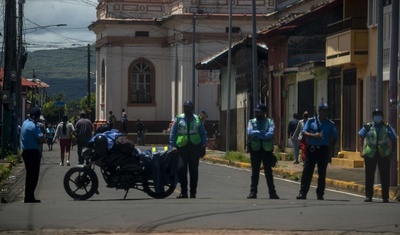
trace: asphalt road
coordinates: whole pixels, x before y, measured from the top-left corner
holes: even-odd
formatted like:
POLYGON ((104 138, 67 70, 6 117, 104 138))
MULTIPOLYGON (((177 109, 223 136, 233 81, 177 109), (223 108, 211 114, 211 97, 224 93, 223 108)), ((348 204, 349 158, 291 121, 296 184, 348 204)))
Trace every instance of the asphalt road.
MULTIPOLYGON (((59 154, 56 147, 51 153, 46 153, 42 163, 41 174, 36 196, 43 201, 39 204, 22 204, 22 186, 13 188, 19 192, 16 201, 0 205, 0 234, 107 234, 111 233, 128 234, 152 233, 211 234, 400 234, 400 204, 396 203, 383 204, 379 202, 364 203, 361 196, 335 191, 326 191, 324 202, 316 200, 315 188, 311 188, 307 200, 295 200, 299 187, 298 183, 278 178, 274 178, 280 200, 269 200, 264 176, 260 176, 260 181, 258 199, 245 199, 249 192, 250 174, 248 170, 205 163, 201 163, 197 199, 175 199, 179 192, 178 190, 167 199, 153 199, 141 191, 131 190, 126 200, 123 199, 125 191, 106 188, 104 181, 98 171, 100 193, 85 201, 74 201, 65 193, 62 182, 65 172, 70 168, 66 166, 59 166, 59 154)), ((72 165, 77 164, 76 148, 72 153, 72 165)))

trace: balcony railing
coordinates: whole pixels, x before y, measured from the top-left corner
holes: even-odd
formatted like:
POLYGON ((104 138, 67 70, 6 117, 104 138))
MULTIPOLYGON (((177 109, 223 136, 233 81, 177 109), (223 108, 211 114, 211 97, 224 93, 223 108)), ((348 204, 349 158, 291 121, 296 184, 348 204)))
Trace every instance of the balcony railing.
POLYGON ((354 30, 367 29, 367 18, 365 17, 352 17, 336 22, 328 25, 327 27, 328 35, 330 35, 334 34, 348 30, 354 30))

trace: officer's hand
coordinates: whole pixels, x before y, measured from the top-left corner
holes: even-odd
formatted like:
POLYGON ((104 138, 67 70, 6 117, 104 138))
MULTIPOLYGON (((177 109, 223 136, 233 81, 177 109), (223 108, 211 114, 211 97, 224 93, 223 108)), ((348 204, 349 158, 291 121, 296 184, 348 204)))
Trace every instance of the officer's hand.
POLYGON ((178 153, 178 149, 175 147, 174 146, 171 150, 172 153, 177 154, 178 153))
POLYGON ((366 124, 363 126, 368 132, 370 130, 371 126, 370 124, 366 124))

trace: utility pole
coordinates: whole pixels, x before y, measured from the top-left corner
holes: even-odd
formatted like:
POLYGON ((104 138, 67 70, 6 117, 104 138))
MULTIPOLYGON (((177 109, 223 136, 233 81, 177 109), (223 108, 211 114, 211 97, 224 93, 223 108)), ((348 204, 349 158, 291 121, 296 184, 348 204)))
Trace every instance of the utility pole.
POLYGON ((2 96, 3 106, 2 141, 1 145, 2 149, 1 154, 1 158, 4 158, 9 147, 10 141, 10 137, 12 133, 10 128, 11 120, 11 112, 13 108, 13 103, 12 96, 13 86, 16 81, 17 62, 16 53, 17 50, 16 45, 16 0, 8 0, 5 4, 5 13, 4 28, 5 36, 4 40, 5 48, 5 63, 4 72, 3 91, 2 96))
POLYGON ((90 44, 87 45, 88 60, 87 79, 87 104, 88 108, 87 109, 88 117, 91 121, 91 111, 90 104, 91 106, 90 93, 90 56, 90 44))
POLYGON ((378 6, 377 23, 378 24, 377 31, 378 36, 377 39, 377 50, 378 54, 377 63, 377 80, 376 89, 377 98, 376 103, 377 107, 376 108, 383 110, 383 57, 383 0, 378 0, 377 2, 378 6))
MULTIPOLYGON (((196 83, 195 70, 195 62, 196 64, 195 57, 196 39, 196 27, 195 29, 196 23, 196 16, 194 12, 193 14, 193 21, 192 19, 193 25, 193 30, 192 53, 192 78, 193 82, 192 89, 192 101, 195 105, 195 107, 198 107, 195 102, 195 87, 196 83)), ((195 111, 194 109, 193 111, 195 111)))
POLYGON ((227 86, 228 90, 227 98, 227 102, 226 123, 226 131, 225 129, 226 137, 226 144, 225 151, 229 153, 230 147, 230 126, 231 122, 230 117, 230 113, 231 109, 230 105, 231 95, 231 60, 232 30, 232 1, 234 0, 229 0, 229 24, 228 45, 228 61, 227 86))
POLYGON ((252 64, 253 80, 252 78, 253 84, 252 88, 253 98, 253 106, 252 104, 253 110, 257 104, 259 100, 258 95, 258 70, 257 49, 257 41, 256 20, 256 0, 252 0, 252 64))
POLYGON ((177 32, 175 28, 174 30, 174 35, 175 53, 175 83, 174 85, 175 89, 174 94, 175 92, 175 100, 174 104, 175 108, 175 112, 173 117, 177 116, 178 114, 178 82, 179 72, 178 55, 178 47, 177 36, 177 32))
MULTIPOLYGON (((397 98, 398 92, 398 66, 399 58, 398 59, 399 46, 399 0, 392 0, 392 12, 391 43, 390 66, 389 94, 390 105, 389 114, 389 123, 396 131, 398 128, 397 122, 398 118, 398 102, 397 98)), ((390 180, 390 186, 397 186, 398 178, 398 162, 397 141, 394 141, 394 146, 392 148, 394 156, 391 161, 390 180)))
POLYGON ((18 60, 16 76, 15 97, 16 103, 15 101, 15 106, 13 114, 14 114, 13 123, 13 132, 15 133, 13 136, 13 153, 16 154, 18 153, 18 125, 21 124, 20 121, 22 122, 22 105, 21 98, 22 86, 21 82, 22 70, 26 61, 26 55, 23 49, 23 36, 22 32, 23 28, 23 5, 25 2, 25 0, 18 0, 18 39, 17 56, 18 60))

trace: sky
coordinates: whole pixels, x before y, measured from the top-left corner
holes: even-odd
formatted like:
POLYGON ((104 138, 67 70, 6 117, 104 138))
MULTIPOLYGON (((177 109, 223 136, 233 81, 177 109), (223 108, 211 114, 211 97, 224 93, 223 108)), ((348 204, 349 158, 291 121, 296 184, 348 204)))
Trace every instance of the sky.
POLYGON ((40 49, 51 49, 86 46, 95 42, 95 34, 91 31, 89 31, 88 27, 92 22, 96 21, 96 7, 99 1, 95 0, 25 0, 24 8, 24 42, 28 51, 32 51, 40 49), (66 26, 54 26, 58 24, 66 24, 66 26))

